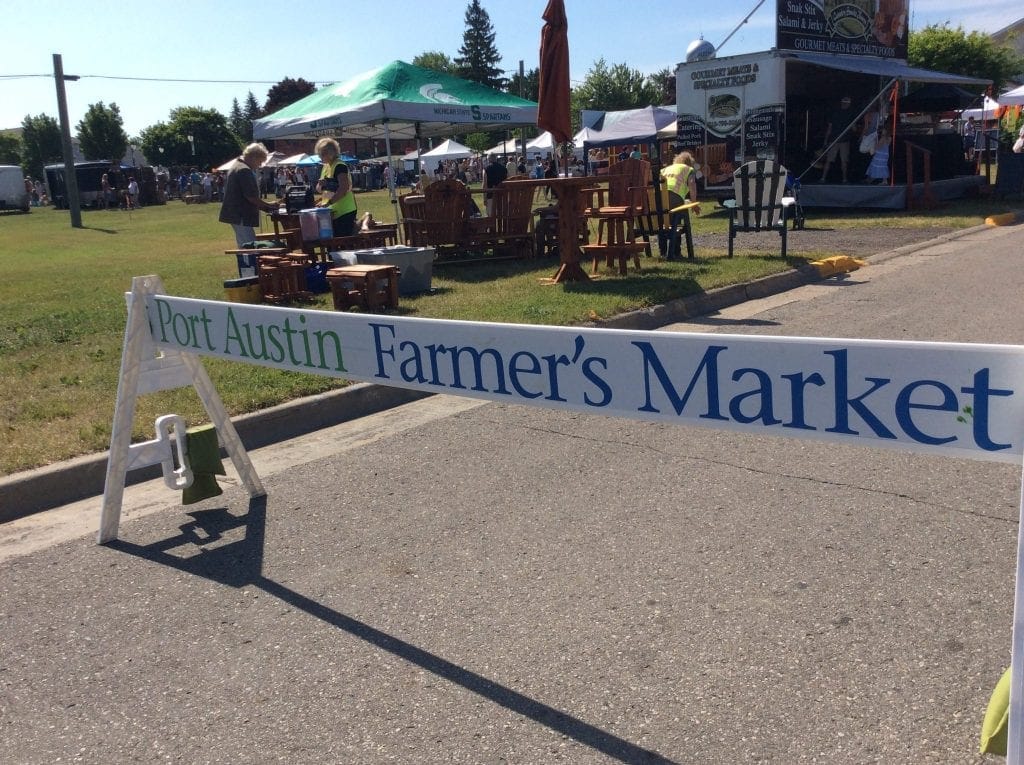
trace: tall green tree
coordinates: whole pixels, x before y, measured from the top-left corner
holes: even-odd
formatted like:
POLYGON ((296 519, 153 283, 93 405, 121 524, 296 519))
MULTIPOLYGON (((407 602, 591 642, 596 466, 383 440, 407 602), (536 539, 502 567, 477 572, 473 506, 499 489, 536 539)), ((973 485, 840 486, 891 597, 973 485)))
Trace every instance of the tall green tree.
POLYGON ((77 127, 79 143, 82 153, 87 160, 108 160, 119 162, 125 154, 128 144, 128 137, 123 128, 123 122, 118 105, 112 102, 108 108, 102 101, 90 105, 77 127))
POLYGON ((228 125, 232 132, 238 137, 239 141, 245 140, 246 128, 246 121, 237 98, 232 100, 232 106, 228 116, 228 125))
POLYGON ((459 76, 497 89, 504 89, 506 82, 501 70, 497 65, 501 58, 495 46, 495 34, 488 15, 477 0, 471 0, 465 14, 465 29, 459 55, 454 60, 459 76))
POLYGON ((35 116, 25 116, 22 125, 22 166, 26 173, 36 178, 42 178, 44 171, 44 165, 61 161, 63 154, 60 128, 56 119, 43 114, 35 116))
POLYGON ((0 134, 0 164, 11 165, 20 165, 22 160, 21 151, 21 142, 17 135, 5 132, 0 134))
POLYGON ((291 104, 316 91, 316 85, 302 78, 294 79, 286 77, 269 89, 266 101, 260 116, 271 114, 291 104))
POLYGON ((668 105, 675 104, 677 100, 676 95, 676 75, 670 69, 666 68, 649 75, 648 80, 652 86, 659 95, 659 100, 653 103, 660 105, 668 105))
POLYGON ((243 142, 246 143, 253 141, 253 131, 252 122, 261 117, 263 113, 258 102, 253 94, 250 90, 247 95, 243 109, 243 115, 245 122, 244 131, 242 135, 243 142))
POLYGON ((919 31, 911 31, 908 41, 908 63, 918 67, 992 80, 995 95, 999 92, 1008 79, 1024 72, 1024 60, 1013 48, 997 44, 986 34, 976 31, 966 32, 959 25, 955 30, 944 24, 927 26, 919 31))
POLYGON ((533 101, 537 101, 539 96, 539 68, 526 69, 522 78, 517 70, 508 81, 507 90, 510 94, 524 98, 533 101))
POLYGON ((644 107, 662 102, 658 86, 638 70, 632 69, 624 64, 617 64, 609 67, 604 59, 600 58, 594 64, 581 85, 573 89, 571 95, 571 106, 573 114, 578 114, 581 109, 608 110, 619 110, 644 107))
POLYGON ((238 155, 243 143, 229 128, 227 118, 217 110, 198 107, 180 107, 171 111, 169 123, 158 123, 143 130, 140 139, 140 148, 147 157, 162 156, 162 163, 173 166, 194 166, 207 169, 218 165, 238 155), (189 141, 187 136, 192 136, 193 140, 189 141))
POLYGON ((425 51, 416 56, 411 60, 412 65, 417 66, 422 68, 447 74, 457 74, 457 69, 455 65, 448 55, 440 51, 425 51))

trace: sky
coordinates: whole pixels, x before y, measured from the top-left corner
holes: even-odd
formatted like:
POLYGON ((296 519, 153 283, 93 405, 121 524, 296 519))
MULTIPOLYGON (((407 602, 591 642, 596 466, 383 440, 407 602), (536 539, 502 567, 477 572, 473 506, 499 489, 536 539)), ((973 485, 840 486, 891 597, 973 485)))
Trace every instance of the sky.
MULTIPOLYGON (((65 84, 72 133, 91 103, 118 104, 127 134, 133 138, 150 125, 168 120, 170 110, 183 105, 213 108, 227 115, 235 98, 243 105, 250 90, 262 104, 271 85, 286 77, 303 78, 318 85, 340 81, 398 59, 409 61, 424 51, 441 51, 453 59, 461 46, 468 0, 351 0, 337 3, 300 0, 195 0, 115 2, 108 0, 32 0, 4 3, 4 53, 0 67, 0 129, 19 127, 26 115, 59 116, 53 76, 53 54, 61 54, 65 74, 81 77, 65 84)), ((689 43, 701 36, 720 49, 721 56, 763 51, 773 47, 776 0, 767 0, 755 11, 759 0, 564 0, 569 27, 571 81, 578 85, 599 58, 610 65, 623 64, 646 74, 677 67, 689 43)), ((513 75, 522 59, 527 70, 537 67, 544 0, 481 0, 494 30, 502 68, 513 75)), ((995 32, 1024 16, 1019 0, 910 0, 910 29, 945 23, 970 31, 995 32)))

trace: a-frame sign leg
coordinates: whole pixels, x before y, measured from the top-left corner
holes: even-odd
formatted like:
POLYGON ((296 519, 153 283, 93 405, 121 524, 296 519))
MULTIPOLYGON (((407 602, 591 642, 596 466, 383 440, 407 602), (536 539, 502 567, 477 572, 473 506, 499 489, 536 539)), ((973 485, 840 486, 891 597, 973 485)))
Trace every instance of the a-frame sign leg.
POLYGON ((138 395, 192 385, 198 394, 211 421, 244 486, 252 497, 265 496, 265 491, 233 424, 204 367, 195 355, 175 350, 159 351, 153 343, 146 310, 147 297, 165 293, 158 276, 133 277, 131 290, 127 295, 128 313, 106 475, 98 542, 102 544, 117 538, 127 471, 132 468, 130 452, 132 427, 138 395))

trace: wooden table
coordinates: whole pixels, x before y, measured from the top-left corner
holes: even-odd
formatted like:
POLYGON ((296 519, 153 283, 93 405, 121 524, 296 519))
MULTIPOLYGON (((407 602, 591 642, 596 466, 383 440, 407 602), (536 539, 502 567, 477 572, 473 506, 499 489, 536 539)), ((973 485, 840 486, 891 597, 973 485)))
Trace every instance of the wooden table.
POLYGON ((281 230, 295 230, 300 228, 299 216, 298 213, 291 213, 277 211, 268 213, 273 225, 275 236, 280 236, 281 230))
POLYGON ((534 187, 550 186, 557 194, 558 202, 558 233, 560 266, 553 278, 553 283, 561 283, 575 281, 589 281, 589 277, 580 265, 581 253, 579 246, 579 222, 583 212, 588 207, 586 196, 581 193, 583 189, 595 187, 596 179, 587 175, 544 179, 505 180, 502 185, 528 185, 534 187))

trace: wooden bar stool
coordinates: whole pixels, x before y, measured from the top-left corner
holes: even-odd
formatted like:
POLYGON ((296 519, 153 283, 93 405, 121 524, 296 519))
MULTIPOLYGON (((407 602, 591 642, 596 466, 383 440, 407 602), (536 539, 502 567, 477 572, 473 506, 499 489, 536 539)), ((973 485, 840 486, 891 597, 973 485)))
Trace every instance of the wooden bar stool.
POLYGON ((396 266, 382 265, 352 265, 327 270, 326 276, 332 295, 335 310, 346 311, 355 308, 375 312, 398 306, 398 284, 399 270, 396 266))
POLYGON ((644 242, 636 242, 632 217, 627 215, 612 215, 599 218, 598 225, 598 244, 582 246, 583 251, 593 258, 592 273, 597 275, 602 258, 608 267, 612 267, 617 260, 619 275, 627 274, 627 261, 631 256, 637 270, 641 270, 639 253, 645 250, 648 245, 644 242))

